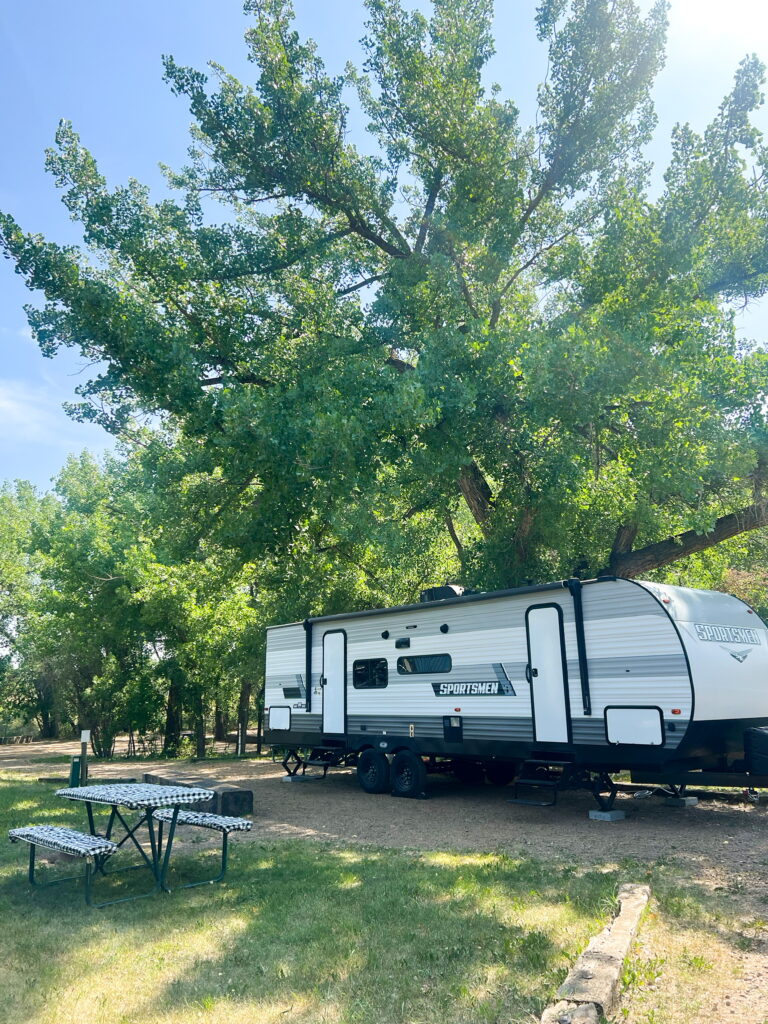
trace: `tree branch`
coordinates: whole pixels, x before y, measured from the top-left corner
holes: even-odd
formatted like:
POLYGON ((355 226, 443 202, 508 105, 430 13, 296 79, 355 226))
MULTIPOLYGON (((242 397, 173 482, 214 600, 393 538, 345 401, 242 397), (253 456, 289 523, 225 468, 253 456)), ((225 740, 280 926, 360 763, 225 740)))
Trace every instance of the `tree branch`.
POLYGON ((448 512, 445 517, 445 521, 448 532, 460 558, 462 557, 464 549, 456 531, 454 522, 450 514, 448 512))
POLYGON ((362 280, 353 285, 336 292, 335 295, 337 298, 346 296, 355 292, 367 286, 383 279, 386 275, 385 273, 381 273, 369 277, 362 280))
POLYGON ((432 185, 429 191, 416 242, 414 248, 414 252, 421 253, 426 240, 429 225, 435 206, 439 192, 442 186, 443 180, 441 172, 437 171, 432 185))
POLYGON ((412 364, 402 360, 394 354, 394 350, 392 350, 389 356, 385 361, 386 364, 394 367, 401 373, 411 370, 415 370, 415 366, 412 364))
POLYGON ((199 383, 202 388, 210 387, 221 384, 235 382, 233 383, 252 385, 263 387, 268 387, 273 386, 275 382, 268 379, 246 374, 242 375, 222 376, 211 377, 202 379, 199 383))
POLYGON ((626 578, 632 578, 703 550, 713 545, 745 532, 768 525, 768 500, 762 499, 749 506, 718 518, 710 532, 702 533, 691 530, 637 550, 611 554, 609 566, 598 575, 614 575, 626 578))

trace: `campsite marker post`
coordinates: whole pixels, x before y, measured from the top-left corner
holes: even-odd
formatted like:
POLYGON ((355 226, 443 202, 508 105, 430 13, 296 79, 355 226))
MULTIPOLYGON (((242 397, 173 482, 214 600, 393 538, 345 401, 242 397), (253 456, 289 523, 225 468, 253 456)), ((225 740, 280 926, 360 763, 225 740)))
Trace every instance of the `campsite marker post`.
POLYGON ((88 769, 88 744, 90 740, 90 730, 81 730, 81 741, 80 779, 79 785, 84 787, 87 783, 88 769))

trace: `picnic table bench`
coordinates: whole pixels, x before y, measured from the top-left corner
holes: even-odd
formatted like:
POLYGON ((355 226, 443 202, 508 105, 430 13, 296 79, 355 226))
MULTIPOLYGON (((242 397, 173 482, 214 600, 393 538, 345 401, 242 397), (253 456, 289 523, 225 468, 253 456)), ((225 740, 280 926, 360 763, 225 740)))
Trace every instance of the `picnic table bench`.
POLYGON ((35 867, 36 847, 40 847, 83 859, 85 864, 84 876, 85 900, 88 906, 100 907, 107 904, 92 904, 92 879, 93 869, 104 863, 119 848, 117 844, 106 838, 79 832, 67 827, 46 825, 15 828, 9 831, 9 839, 13 842, 23 841, 29 844, 29 857, 28 880, 33 886, 42 887, 81 877, 80 875, 69 876, 42 883, 35 879, 35 867))
MULTIPOLYGON (((221 866, 219 874, 215 878, 185 884, 177 887, 185 888, 214 883, 222 881, 226 873, 228 856, 228 837, 230 832, 243 831, 249 831, 252 827, 252 823, 246 819, 203 812, 179 810, 176 816, 176 824, 192 826, 219 832, 222 836, 221 866)), ((163 824, 172 821, 173 811, 166 809, 154 811, 153 817, 158 823, 158 844, 161 852, 163 843, 163 824)))

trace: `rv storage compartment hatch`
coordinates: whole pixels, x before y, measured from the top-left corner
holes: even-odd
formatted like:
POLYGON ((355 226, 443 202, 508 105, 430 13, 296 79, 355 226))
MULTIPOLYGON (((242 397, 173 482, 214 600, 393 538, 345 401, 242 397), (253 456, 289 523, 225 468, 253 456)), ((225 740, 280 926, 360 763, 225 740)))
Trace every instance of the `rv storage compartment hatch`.
POLYGON ((649 745, 663 745, 664 739, 661 708, 656 707, 605 707, 606 738, 609 744, 649 745))
POLYGON ((269 712, 269 728, 275 730, 290 730, 291 726, 291 711, 289 707, 270 707, 269 712))

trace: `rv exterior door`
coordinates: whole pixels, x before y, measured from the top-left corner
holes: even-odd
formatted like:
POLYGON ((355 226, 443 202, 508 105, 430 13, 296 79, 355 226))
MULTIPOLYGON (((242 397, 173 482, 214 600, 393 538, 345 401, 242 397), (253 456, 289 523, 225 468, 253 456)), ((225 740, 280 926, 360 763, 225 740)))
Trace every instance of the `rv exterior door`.
POLYGON ((346 704, 346 635, 344 631, 337 630, 324 633, 323 639, 323 659, 321 684, 323 688, 323 733, 333 733, 337 734, 345 732, 346 704))
POLYGON ((528 652, 528 663, 526 673, 531 689, 531 701, 535 742, 568 743, 570 739, 567 676, 562 610, 558 605, 551 604, 530 607, 526 613, 526 621, 528 652))

